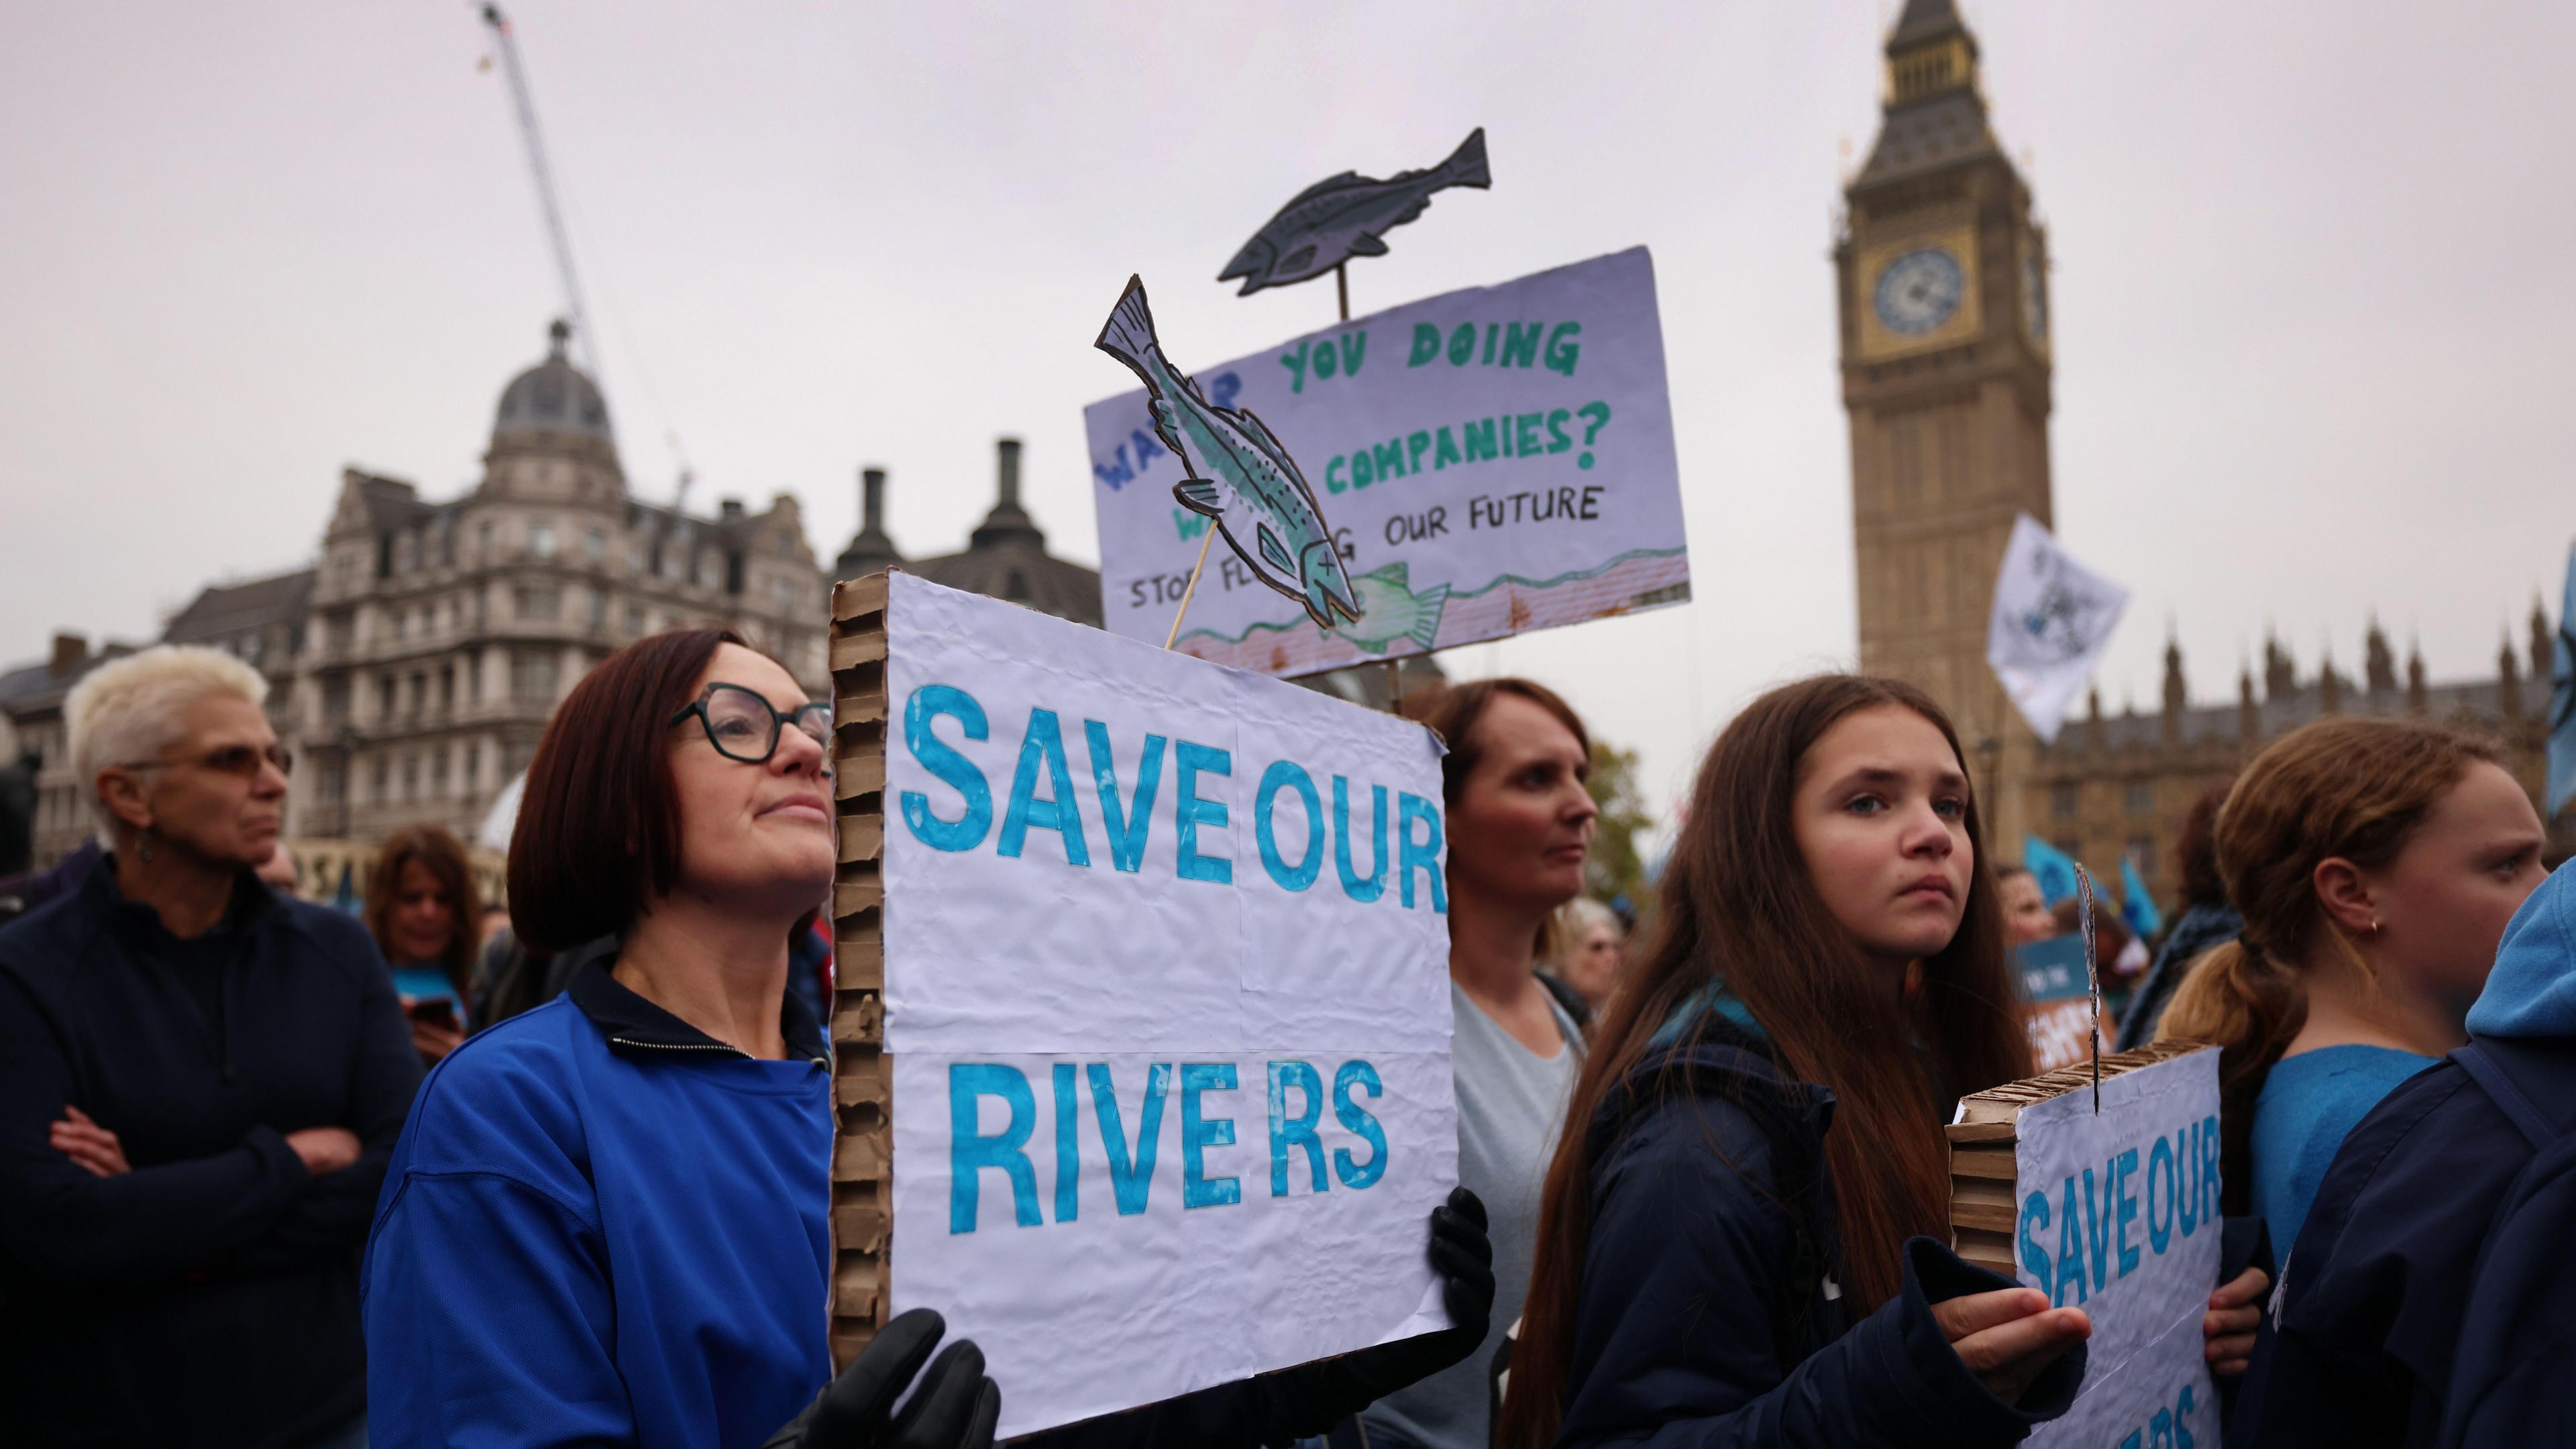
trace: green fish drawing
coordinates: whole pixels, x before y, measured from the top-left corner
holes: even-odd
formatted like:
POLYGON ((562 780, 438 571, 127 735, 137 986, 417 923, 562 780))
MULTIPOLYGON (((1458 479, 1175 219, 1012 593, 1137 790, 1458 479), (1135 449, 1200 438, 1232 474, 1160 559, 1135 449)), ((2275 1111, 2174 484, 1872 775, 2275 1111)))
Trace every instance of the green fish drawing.
POLYGON ((1368 653, 1382 654, 1396 638, 1409 638, 1427 653, 1435 649, 1439 624, 1450 590, 1449 584, 1434 584, 1416 593, 1408 588, 1408 565, 1397 561, 1353 579, 1363 624, 1341 632, 1341 637, 1368 653))
POLYGON ((1132 277, 1095 344, 1136 373, 1146 384, 1155 431, 1189 473, 1173 490, 1184 507, 1209 517, 1237 555, 1266 585, 1301 603, 1320 629, 1333 630, 1335 613, 1356 623, 1364 613, 1313 491, 1280 441, 1249 411, 1211 406, 1191 378, 1174 368, 1160 347, 1140 277, 1132 277))

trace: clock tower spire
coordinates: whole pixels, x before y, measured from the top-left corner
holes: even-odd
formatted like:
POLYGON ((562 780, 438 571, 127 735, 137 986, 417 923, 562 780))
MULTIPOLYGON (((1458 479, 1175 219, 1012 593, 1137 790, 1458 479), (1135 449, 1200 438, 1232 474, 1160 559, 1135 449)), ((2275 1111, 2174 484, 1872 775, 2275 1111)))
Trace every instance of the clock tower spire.
POLYGON ((1887 85, 1880 131, 1860 172, 1848 184, 1835 250, 1842 386, 1850 433, 1861 669, 1905 678, 1927 689, 1951 714, 1980 786, 2002 785, 1986 816, 1994 842, 2018 842, 2024 826, 2013 800, 2033 743, 1985 662, 1987 619, 1995 576, 2018 513, 2052 523, 2047 424, 2052 402, 2046 247, 2026 183, 1995 140, 1979 85, 1979 47, 1950 0, 1908 0, 1886 43, 1887 85))

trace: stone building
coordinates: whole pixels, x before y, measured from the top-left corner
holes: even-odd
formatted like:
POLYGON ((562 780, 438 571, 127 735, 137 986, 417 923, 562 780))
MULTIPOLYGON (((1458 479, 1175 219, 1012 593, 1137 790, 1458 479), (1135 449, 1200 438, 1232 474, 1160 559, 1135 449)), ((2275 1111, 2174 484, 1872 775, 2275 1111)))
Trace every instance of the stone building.
MULTIPOLYGON (((2327 713, 2409 714, 2472 724, 2502 737, 2514 772, 2539 797, 2550 627, 2535 607, 2526 665, 2509 641, 2494 680, 2434 687, 2412 657, 2403 683, 2377 624, 2367 632, 2365 677, 2357 684, 2325 662, 2303 681, 2286 649, 2268 641, 2261 692, 2246 669, 2236 705, 2193 706, 2179 648, 2168 647, 2160 712, 2103 717, 2099 704, 2043 746, 2009 704, 1984 658, 1993 584, 2017 514, 2054 526, 2048 435, 2052 398, 2047 236, 2027 184, 1994 137, 1978 82, 1979 47, 1949 0, 1908 0, 1885 44, 1888 78, 1881 129, 1861 169, 1849 180, 1834 256, 1840 323, 1841 387, 1850 430, 1861 668, 1919 683, 1951 712, 1990 810, 1992 837, 2011 855, 2027 833, 2049 838, 2099 872, 2116 872, 2122 854, 2134 857, 2161 900, 2172 900, 2171 845, 2194 799, 2278 734, 2327 713)), ((2553 825, 2559 853, 2576 843, 2576 819, 2553 825)))
MULTIPOLYGON (((220 646, 258 667, 271 680, 271 722, 298 757, 287 833, 370 842, 402 824, 437 823, 470 837, 505 784, 523 770, 554 706, 590 666, 629 640, 669 627, 721 623, 783 659, 810 690, 824 689, 825 577, 807 543, 798 502, 783 492, 758 514, 727 498, 711 518, 630 497, 601 393, 564 355, 568 330, 556 323, 548 357, 512 380, 499 399, 479 484, 461 497, 432 503, 411 483, 349 468, 313 569, 208 588, 169 621, 164 640, 220 646)), ((50 660, 0 675, 0 702, 25 747, 42 752, 35 857, 43 864, 75 845, 92 830, 88 805, 62 751, 60 702, 82 673, 132 645, 92 651, 79 636, 61 635, 50 660)))

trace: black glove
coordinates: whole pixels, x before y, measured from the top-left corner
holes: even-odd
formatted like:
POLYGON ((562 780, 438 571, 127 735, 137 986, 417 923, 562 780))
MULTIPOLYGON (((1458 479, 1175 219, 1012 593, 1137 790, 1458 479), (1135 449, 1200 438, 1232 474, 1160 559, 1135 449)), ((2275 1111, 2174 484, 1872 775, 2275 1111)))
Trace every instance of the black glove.
POLYGON ((917 1308, 901 1314, 879 1331, 855 1361, 827 1386, 803 1412, 764 1441, 763 1449, 992 1449, 1000 1402, 998 1387, 985 1375, 982 1352, 968 1339, 947 1346, 923 1375, 920 1390, 890 1423, 890 1411, 944 1335, 944 1320, 933 1310, 917 1308))
POLYGON ((1380 1399, 1467 1359, 1485 1341, 1496 1294, 1485 1209, 1474 1193, 1460 1186, 1432 1213, 1428 1256, 1443 1285, 1443 1300, 1454 1326, 1441 1331, 1388 1343, 1266 1376, 1275 1386, 1273 1422, 1261 1437, 1268 1442, 1323 1435, 1336 1423, 1380 1399))

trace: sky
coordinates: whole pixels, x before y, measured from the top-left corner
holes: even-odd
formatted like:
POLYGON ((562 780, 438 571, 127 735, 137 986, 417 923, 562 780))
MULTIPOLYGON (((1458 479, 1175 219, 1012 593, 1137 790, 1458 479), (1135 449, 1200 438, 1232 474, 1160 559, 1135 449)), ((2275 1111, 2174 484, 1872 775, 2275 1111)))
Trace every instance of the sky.
MULTIPOLYGON (((1241 355, 1332 320, 1328 284, 1238 296, 1213 273, 1289 194, 1329 173, 1427 166, 1487 127, 1495 187, 1447 194, 1350 277, 1356 314, 1643 244, 1656 261, 1696 600, 1690 606, 1444 653, 1454 674, 1527 673, 1564 689, 1603 739, 1642 750, 1650 806, 1678 795, 1709 736, 1764 686, 1855 659, 1850 487, 1829 257, 1841 185, 1875 135, 1889 4, 936 7, 523 0, 511 9, 561 185, 630 486, 667 500, 684 450, 699 478, 693 504, 795 493, 826 559, 853 531, 859 466, 890 468, 889 531, 913 555, 952 551, 991 503, 995 437, 1026 439, 1026 500, 1059 553, 1098 559, 1080 409, 1132 384, 1088 344, 1130 271, 1152 278, 1161 329, 1207 359, 1241 355)), ((1984 3, 1968 4, 1996 132, 2030 177, 2052 243, 2055 522, 2069 548, 2134 594, 2099 680, 2109 707, 2157 705, 2166 629, 2181 641, 2194 699, 2220 703, 2271 626, 2311 671, 2322 649, 2355 673, 2369 616, 2421 647, 2435 681, 2491 675, 2502 631, 2559 588, 2576 522, 2571 454, 2576 235, 2575 6, 2320 0, 1984 3)), ((94 0, 17 10, 0 64, 0 539, 0 664, 40 657, 55 630, 142 640, 203 584, 294 567, 314 555, 345 465, 405 477, 440 499, 472 486, 500 388, 540 355, 560 296, 503 79, 472 4, 247 3, 214 7, 94 0)))

